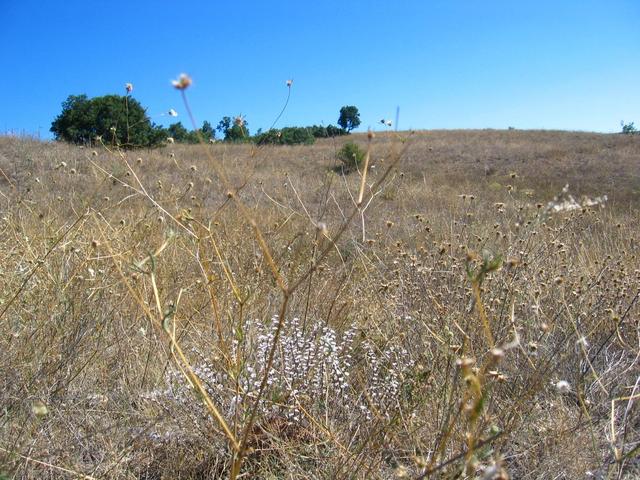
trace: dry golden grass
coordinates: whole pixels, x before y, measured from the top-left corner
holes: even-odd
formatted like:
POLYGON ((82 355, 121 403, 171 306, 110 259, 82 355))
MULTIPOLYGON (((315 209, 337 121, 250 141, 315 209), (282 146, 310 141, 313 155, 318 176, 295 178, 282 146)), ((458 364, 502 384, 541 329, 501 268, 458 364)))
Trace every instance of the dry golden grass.
POLYGON ((370 167, 359 204, 360 172, 344 176, 335 172, 335 154, 344 141, 355 140, 367 149, 366 135, 320 141, 315 146, 254 148, 249 145, 172 146, 152 151, 110 151, 0 137, 0 406, 0 473, 8 478, 387 478, 633 478, 639 474, 640 328, 640 262, 638 258, 640 182, 640 137, 560 132, 494 131, 443 131, 377 135, 372 141, 370 167), (605 194, 609 200, 589 207, 585 203, 605 194))

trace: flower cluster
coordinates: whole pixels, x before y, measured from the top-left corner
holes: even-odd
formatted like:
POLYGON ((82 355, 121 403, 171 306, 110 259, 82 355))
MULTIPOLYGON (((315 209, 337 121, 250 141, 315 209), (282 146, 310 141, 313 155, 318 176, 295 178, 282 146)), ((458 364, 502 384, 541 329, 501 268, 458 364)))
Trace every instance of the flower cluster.
POLYGON ((568 193, 569 185, 565 185, 560 194, 547 204, 546 211, 548 212, 557 213, 582 209, 586 207, 592 207, 599 206, 604 207, 604 204, 608 199, 607 195, 600 196, 592 198, 585 197, 579 202, 570 194, 568 193))
MULTIPOLYGON (((260 398, 258 410, 263 417, 278 417, 293 421, 302 421, 306 412, 319 413, 331 408, 334 413, 347 412, 358 409, 369 419, 374 411, 387 413, 392 409, 399 391, 404 371, 412 365, 406 351, 394 344, 379 348, 370 341, 356 342, 356 328, 352 327, 340 334, 335 329, 318 322, 304 322, 297 318, 287 321, 281 328, 271 368, 267 371, 268 359, 278 331, 278 317, 274 316, 270 322, 247 321, 232 345, 232 358, 242 359, 239 373, 232 373, 215 365, 198 349, 191 350, 200 359, 193 367, 194 372, 202 382, 210 397, 227 417, 246 413, 258 396, 262 382, 265 381, 266 392, 260 398)), ((187 379, 177 368, 166 373, 165 387, 148 393, 144 399, 164 405, 175 403, 193 416, 192 406, 197 402, 187 379)), ((202 409, 196 416, 204 421, 207 413, 202 409)))

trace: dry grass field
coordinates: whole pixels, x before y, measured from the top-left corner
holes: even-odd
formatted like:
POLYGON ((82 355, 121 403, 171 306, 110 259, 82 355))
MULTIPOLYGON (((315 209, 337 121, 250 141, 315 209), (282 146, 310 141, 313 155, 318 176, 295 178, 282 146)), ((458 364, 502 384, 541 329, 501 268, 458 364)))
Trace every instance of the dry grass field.
POLYGON ((120 151, 103 147, 92 149, 1 136, 0 140, 0 478, 114 478, 131 479, 280 478, 615 479, 640 477, 640 249, 640 136, 511 130, 507 131, 432 131, 320 140, 313 146, 256 148, 250 145, 172 145, 156 150, 120 151), (347 139, 370 149, 370 169, 343 175, 336 167, 336 152, 347 139))

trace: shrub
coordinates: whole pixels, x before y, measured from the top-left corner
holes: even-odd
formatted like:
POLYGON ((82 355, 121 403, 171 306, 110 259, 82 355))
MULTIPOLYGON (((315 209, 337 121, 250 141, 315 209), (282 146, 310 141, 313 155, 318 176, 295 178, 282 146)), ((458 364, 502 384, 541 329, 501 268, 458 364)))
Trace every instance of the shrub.
POLYGON ((147 116, 145 110, 138 101, 129 96, 109 95, 89 99, 85 94, 69 96, 62 105, 62 111, 53 122, 50 130, 54 135, 56 139, 76 144, 84 144, 91 145, 97 138, 101 138, 103 142, 121 146, 125 148, 159 146, 167 135, 165 130, 153 124, 147 116))
POLYGON ((259 145, 264 145, 268 144, 279 145, 314 144, 315 138, 309 128, 299 127, 287 127, 280 130, 273 129, 255 136, 255 142, 259 145))
POLYGON ((626 134, 633 134, 638 133, 638 131, 635 126, 634 122, 626 123, 622 122, 621 123, 622 129, 621 133, 626 134))
POLYGON ((366 152, 356 144, 352 142, 348 142, 338 151, 337 158, 343 163, 343 170, 347 173, 357 169, 361 165, 364 160, 366 152))
POLYGON ((348 132, 342 128, 332 125, 328 125, 326 128, 327 136, 330 137, 340 136, 348 134, 348 132))
POLYGON ((288 127, 281 130, 281 142, 286 145, 303 144, 314 144, 315 138, 307 128, 301 127, 288 127))
POLYGON ((345 135, 349 132, 341 128, 333 125, 323 126, 314 125, 308 128, 315 138, 325 138, 345 135))

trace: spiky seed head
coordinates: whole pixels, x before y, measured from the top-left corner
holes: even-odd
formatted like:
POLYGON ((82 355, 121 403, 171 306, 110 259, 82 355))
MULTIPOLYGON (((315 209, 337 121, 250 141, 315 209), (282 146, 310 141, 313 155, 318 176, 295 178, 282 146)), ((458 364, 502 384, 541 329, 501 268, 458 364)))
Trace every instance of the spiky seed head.
POLYGON ((177 80, 172 80, 172 84, 176 89, 180 90, 184 90, 188 88, 192 83, 192 80, 190 76, 185 73, 181 73, 178 78, 177 80))

